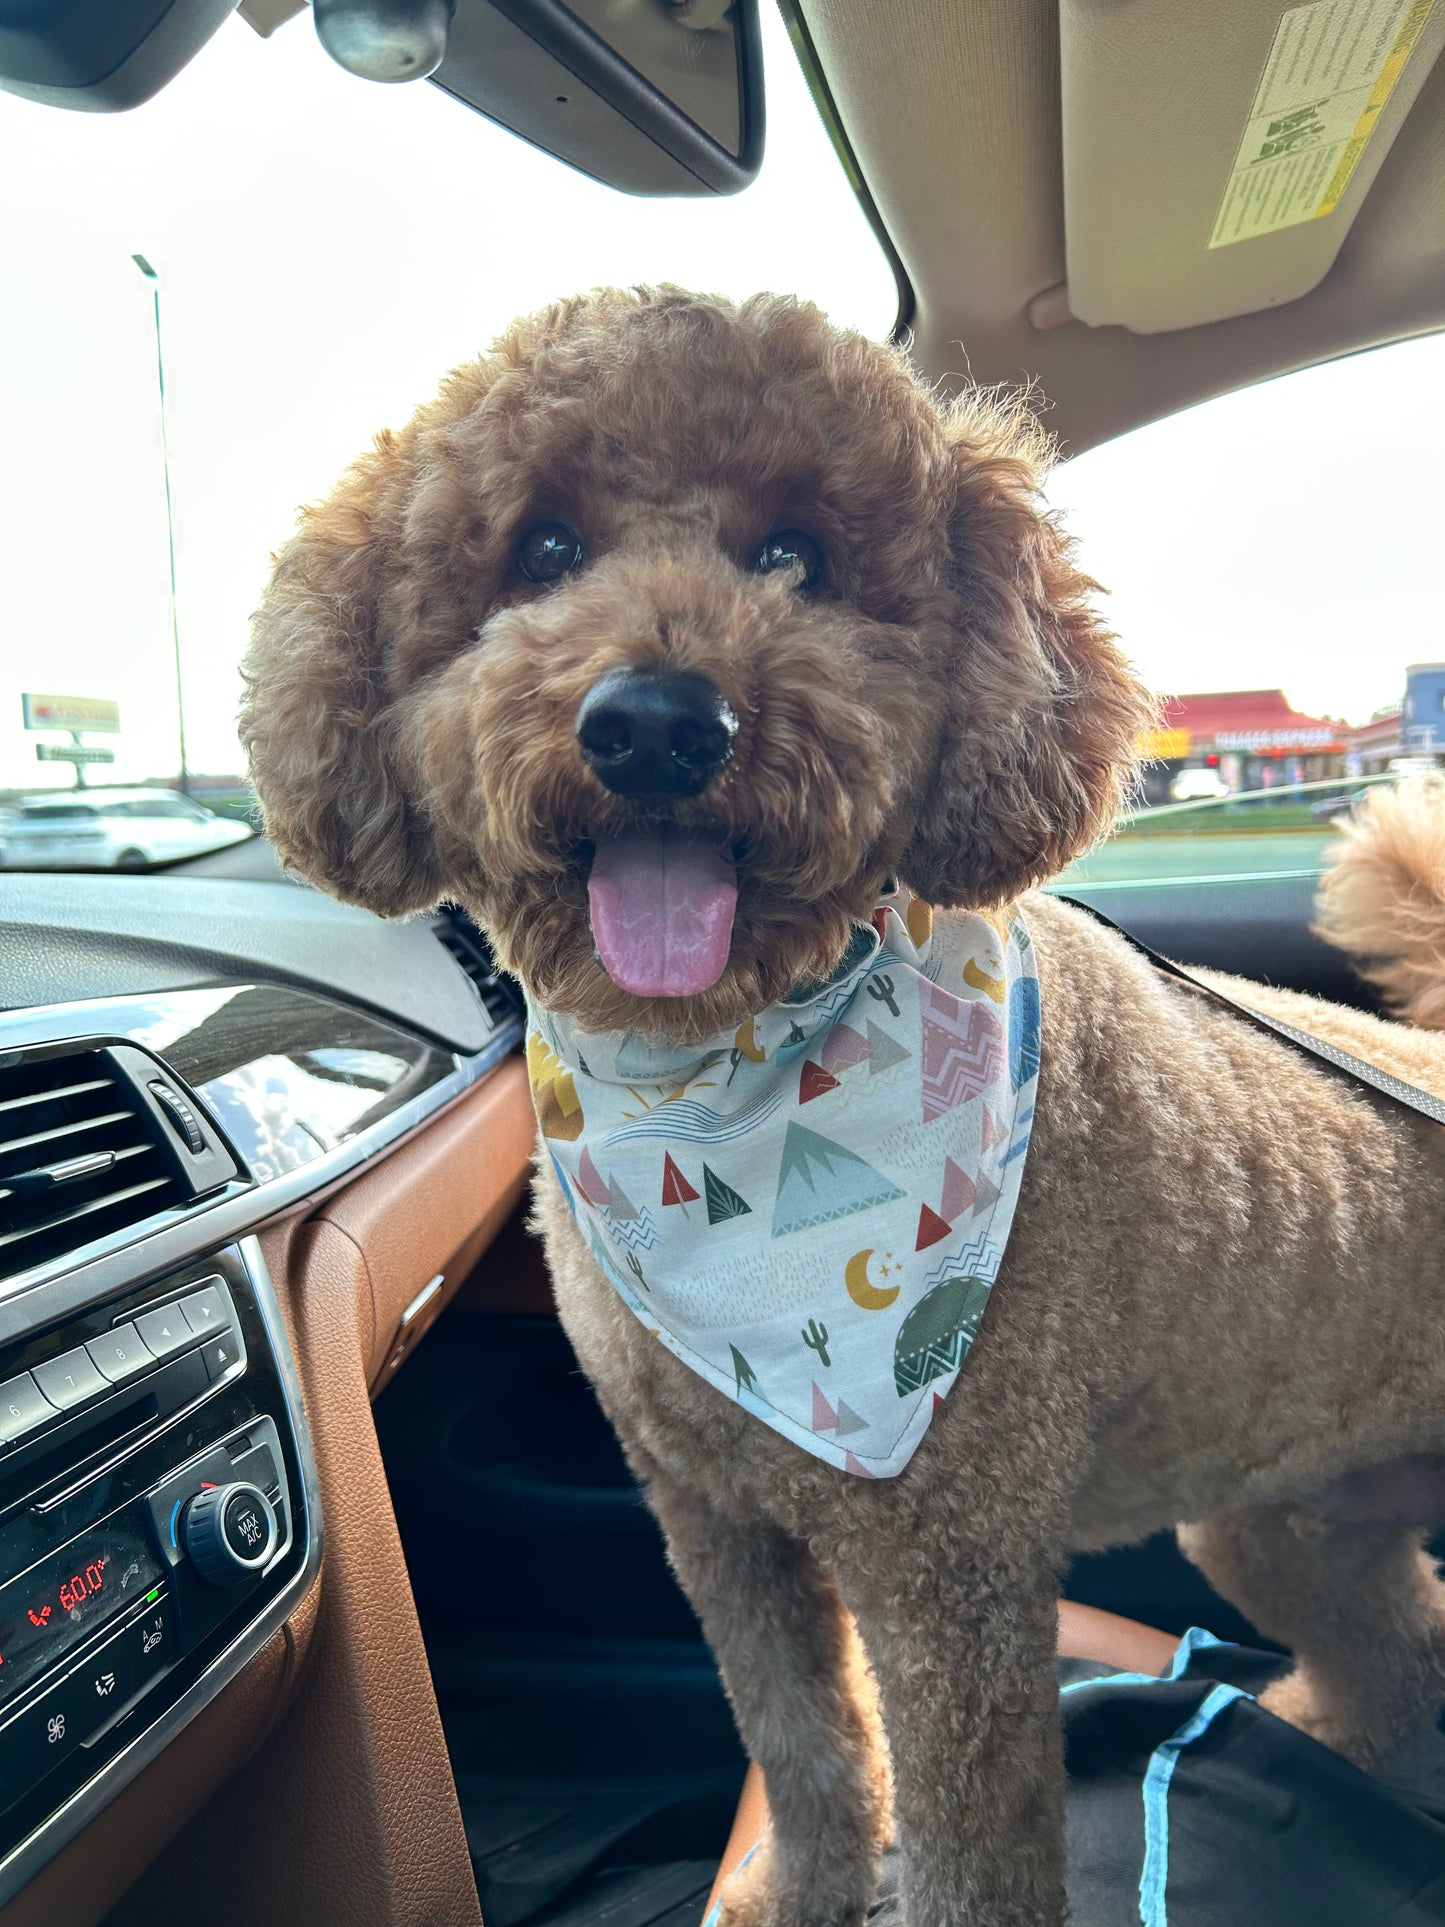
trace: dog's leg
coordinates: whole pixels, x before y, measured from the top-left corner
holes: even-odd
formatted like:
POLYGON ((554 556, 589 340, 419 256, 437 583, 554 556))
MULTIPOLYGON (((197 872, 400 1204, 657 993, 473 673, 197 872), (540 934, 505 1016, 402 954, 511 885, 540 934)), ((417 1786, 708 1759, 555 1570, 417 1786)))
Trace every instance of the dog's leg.
POLYGON ((1063 1878, 1063 1774, 1055 1662, 1057 1578, 1041 1547, 1044 1538, 998 1527, 993 1534, 961 1541, 953 1532, 891 1536, 867 1571, 839 1574, 878 1680, 891 1752, 906 1927, 1061 1927, 1065 1917, 1063 1878))
POLYGON ((1422 1549, 1420 1531, 1399 1524, 1346 1522, 1314 1508, 1275 1507, 1178 1528, 1179 1546, 1222 1594, 1243 1611, 1266 1636, 1292 1648, 1296 1666, 1261 1696, 1264 1707, 1370 1770, 1429 1729, 1445 1696, 1445 1589, 1422 1549))
POLYGON ((878 1859, 886 1828, 886 1755, 859 1681, 855 1638, 835 1589, 802 1543, 763 1521, 742 1524, 723 1515, 699 1495, 652 1475, 648 1481, 648 1498, 663 1527, 676 1574, 697 1611, 724 1677, 745 1746, 764 1774, 771 1822, 768 1841, 723 1891, 724 1927, 859 1927, 875 1889, 878 1859))

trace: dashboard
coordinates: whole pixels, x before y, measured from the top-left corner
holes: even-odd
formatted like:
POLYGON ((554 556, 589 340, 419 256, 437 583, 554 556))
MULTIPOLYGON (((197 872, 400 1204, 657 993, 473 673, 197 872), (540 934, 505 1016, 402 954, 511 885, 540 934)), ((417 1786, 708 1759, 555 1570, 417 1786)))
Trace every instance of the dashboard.
MULTIPOLYGON (((323 1550, 332 1529, 325 1428, 369 1426, 368 1403, 469 1270, 525 1187, 532 1131, 519 1064, 520 1004, 468 919, 451 911, 393 926, 279 880, 170 876, 3 875, 0 887, 0 1918, 100 1918, 124 1873, 134 1873, 187 1818, 184 1801, 107 1880, 80 1864, 105 1812, 130 1788, 132 1807, 183 1735, 283 1638, 287 1694, 304 1691, 301 1648, 327 1619, 323 1550), (88 1896, 74 1911, 55 1910, 45 1879, 88 1896)), ((379 1501, 349 1517, 354 1478, 334 1512, 341 1543, 327 1553, 338 1610, 346 1606, 346 1537, 377 1536, 379 1501)), ((209 1778, 241 1765, 246 1748, 222 1749, 209 1778)))

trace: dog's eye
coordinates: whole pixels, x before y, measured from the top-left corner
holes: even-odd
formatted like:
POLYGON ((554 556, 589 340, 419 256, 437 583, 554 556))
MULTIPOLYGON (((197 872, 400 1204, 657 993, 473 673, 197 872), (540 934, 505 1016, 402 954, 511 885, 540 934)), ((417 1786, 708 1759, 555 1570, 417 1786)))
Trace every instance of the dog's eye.
POLYGON ((807 533, 792 529, 781 529, 766 536, 757 557, 755 567, 758 573, 765 574, 784 569, 802 569, 801 587, 806 590, 816 588, 824 574, 824 558, 819 546, 807 533))
POLYGON ((525 576, 534 582, 550 582, 576 570, 584 559, 583 545, 578 535, 565 525, 557 522, 548 522, 535 527, 521 541, 518 551, 518 565, 525 576))

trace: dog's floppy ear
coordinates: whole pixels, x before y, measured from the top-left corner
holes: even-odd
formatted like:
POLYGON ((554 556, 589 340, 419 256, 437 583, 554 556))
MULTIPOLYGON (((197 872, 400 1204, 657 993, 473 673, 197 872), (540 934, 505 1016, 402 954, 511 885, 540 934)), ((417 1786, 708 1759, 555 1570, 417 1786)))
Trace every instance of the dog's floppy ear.
POLYGON ((1063 868, 1109 829, 1135 759, 1151 707, 1090 600, 1097 587, 1075 567, 1071 543, 1040 502, 1050 444, 1022 405, 974 392, 951 405, 945 424, 952 460, 948 522, 946 640, 933 669, 942 687, 943 723, 936 769, 900 871, 915 892, 939 907, 998 905, 1063 868))
POLYGON ((468 532, 442 436, 427 432, 424 410, 404 431, 382 434, 323 503, 303 510, 297 534, 278 552, 269 586, 254 617, 239 728, 264 813, 266 832, 284 861, 328 893, 389 916, 434 904, 443 889, 432 837, 408 785, 398 697, 409 678, 464 643, 475 621, 461 605, 454 547, 468 532))

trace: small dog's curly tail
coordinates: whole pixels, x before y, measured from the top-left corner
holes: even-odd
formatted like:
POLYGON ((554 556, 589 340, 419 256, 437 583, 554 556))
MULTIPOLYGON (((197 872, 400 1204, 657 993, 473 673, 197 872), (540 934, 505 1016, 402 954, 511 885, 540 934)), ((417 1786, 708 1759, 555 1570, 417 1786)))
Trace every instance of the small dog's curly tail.
POLYGON ((1445 773, 1437 772, 1374 788, 1339 825, 1334 847, 1326 857, 1317 904, 1317 934, 1355 958, 1362 975, 1380 988, 1391 1011, 1421 1028, 1445 1030, 1445 773))

